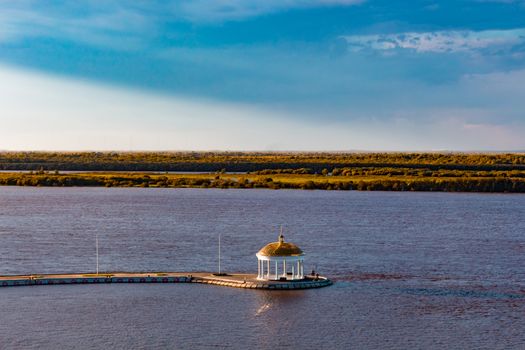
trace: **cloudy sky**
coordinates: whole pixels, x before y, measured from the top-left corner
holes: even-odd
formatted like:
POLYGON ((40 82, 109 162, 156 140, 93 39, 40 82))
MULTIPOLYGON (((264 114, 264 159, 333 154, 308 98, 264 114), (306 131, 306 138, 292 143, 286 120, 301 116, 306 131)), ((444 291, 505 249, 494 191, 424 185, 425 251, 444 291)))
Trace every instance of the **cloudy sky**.
POLYGON ((470 0, 440 1, 293 0, 97 1, 0 0, 0 149, 11 150, 525 150, 525 0, 470 0))

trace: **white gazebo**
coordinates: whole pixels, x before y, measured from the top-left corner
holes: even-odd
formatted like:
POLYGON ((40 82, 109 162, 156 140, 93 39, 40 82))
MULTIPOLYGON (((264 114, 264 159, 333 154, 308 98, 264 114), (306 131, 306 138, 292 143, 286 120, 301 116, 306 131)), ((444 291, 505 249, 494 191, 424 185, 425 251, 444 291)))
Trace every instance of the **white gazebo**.
POLYGON ((270 243, 263 247, 256 255, 258 259, 258 280, 299 280, 304 279, 304 254, 301 249, 292 243, 284 241, 284 236, 281 234, 278 241, 270 243))

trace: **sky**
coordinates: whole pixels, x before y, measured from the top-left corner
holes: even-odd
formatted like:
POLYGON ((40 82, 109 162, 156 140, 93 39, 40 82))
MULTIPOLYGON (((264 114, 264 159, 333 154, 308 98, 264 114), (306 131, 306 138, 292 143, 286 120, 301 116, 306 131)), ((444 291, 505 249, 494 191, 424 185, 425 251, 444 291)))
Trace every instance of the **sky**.
POLYGON ((525 0, 388 1, 356 0, 198 0, 190 1, 0 0, 0 150, 168 150, 355 151, 502 151, 525 150, 525 0))

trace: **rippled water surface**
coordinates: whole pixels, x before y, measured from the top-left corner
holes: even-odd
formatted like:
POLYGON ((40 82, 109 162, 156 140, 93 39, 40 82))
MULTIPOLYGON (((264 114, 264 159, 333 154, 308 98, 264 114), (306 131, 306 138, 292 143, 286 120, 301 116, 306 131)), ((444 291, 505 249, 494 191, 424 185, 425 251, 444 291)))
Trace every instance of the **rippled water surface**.
POLYGON ((525 195, 367 192, 354 192, 188 189, 22 188, 0 187, 0 274, 84 272, 95 271, 95 234, 99 235, 101 269, 110 271, 212 271, 217 269, 218 235, 222 235, 222 265, 227 271, 254 272, 257 267, 255 252, 268 242, 276 240, 279 225, 283 225, 286 239, 298 244, 306 253, 307 270, 314 269, 336 281, 333 286, 316 290, 279 292, 246 290, 200 285, 178 284, 114 285, 77 285, 0 288, 0 348, 58 349, 63 348, 194 348, 271 349, 288 347, 309 349, 326 348, 349 349, 388 348, 525 349, 525 195))

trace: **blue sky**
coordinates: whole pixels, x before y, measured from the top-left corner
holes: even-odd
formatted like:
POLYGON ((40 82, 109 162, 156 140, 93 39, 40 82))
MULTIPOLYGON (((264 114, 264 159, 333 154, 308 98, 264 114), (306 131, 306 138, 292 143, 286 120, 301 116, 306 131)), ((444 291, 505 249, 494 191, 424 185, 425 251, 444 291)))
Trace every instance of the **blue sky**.
POLYGON ((113 150, 458 150, 525 150, 525 1, 438 1, 275 0, 119 1, 0 1, 0 149, 113 150))

